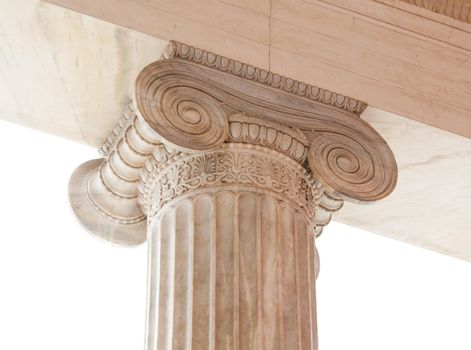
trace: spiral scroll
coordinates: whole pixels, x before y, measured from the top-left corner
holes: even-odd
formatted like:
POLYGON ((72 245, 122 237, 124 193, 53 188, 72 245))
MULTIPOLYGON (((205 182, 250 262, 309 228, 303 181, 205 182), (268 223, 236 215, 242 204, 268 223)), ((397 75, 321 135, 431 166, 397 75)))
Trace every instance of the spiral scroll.
POLYGON ((378 134, 376 138, 368 139, 364 137, 360 138, 345 134, 329 132, 317 135, 314 139, 308 151, 308 163, 317 178, 328 188, 346 199, 364 201, 374 201, 385 197, 392 192, 396 184, 397 178, 397 169, 393 154, 383 139, 378 134))
MULTIPOLYGON (((177 77, 166 76, 158 79, 143 80, 138 78, 136 96, 136 100, 139 111, 144 118, 166 141, 183 150, 205 150, 214 148, 222 144, 227 137, 229 128, 227 118, 220 102, 210 95, 200 90, 197 83, 192 84, 188 78, 183 85, 177 77)), ((141 73, 141 78, 149 76, 141 73)))

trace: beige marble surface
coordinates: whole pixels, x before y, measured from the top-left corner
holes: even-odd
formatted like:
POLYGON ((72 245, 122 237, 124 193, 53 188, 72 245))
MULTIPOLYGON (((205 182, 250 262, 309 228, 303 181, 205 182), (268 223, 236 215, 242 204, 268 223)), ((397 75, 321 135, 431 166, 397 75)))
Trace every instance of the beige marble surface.
MULTIPOLYGON (((167 42, 35 0, 0 0, 0 118, 97 147, 105 140, 122 114, 132 94, 133 81, 140 69, 160 56, 167 42)), ((344 209, 335 216, 338 221, 466 260, 471 261, 471 140, 467 139, 369 107, 363 115, 386 139, 395 153, 399 167, 399 180, 397 189, 390 197, 380 202, 366 206, 346 203, 344 209)))
POLYGON ((119 119, 126 105, 131 99, 133 83, 138 72, 147 64, 158 58, 166 46, 167 42, 102 21, 35 0, 0 0, 0 118, 84 143, 99 147, 119 119))
POLYGON ((395 154, 398 163, 399 173, 397 188, 388 198, 367 206, 360 206, 350 203, 345 203, 344 208, 335 215, 335 220, 410 243, 442 253, 471 261, 471 140, 373 108, 368 108, 361 117, 369 122, 383 135, 395 154))

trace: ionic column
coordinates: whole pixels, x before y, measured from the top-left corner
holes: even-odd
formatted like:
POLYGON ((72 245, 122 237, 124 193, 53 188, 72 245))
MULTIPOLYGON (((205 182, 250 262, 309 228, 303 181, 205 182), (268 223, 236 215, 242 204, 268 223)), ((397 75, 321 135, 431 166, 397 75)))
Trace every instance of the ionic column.
POLYGON ((362 102, 236 61, 172 41, 164 58, 149 65, 137 77, 135 92, 135 111, 132 118, 119 127, 105 145, 105 159, 80 166, 71 178, 70 197, 77 217, 89 230, 110 241, 132 245, 149 240, 149 286, 147 315, 146 350, 205 350, 318 349, 315 281, 319 267, 315 241, 335 211, 340 209, 345 199, 360 203, 378 200, 388 195, 396 185, 397 169, 393 154, 381 136, 359 116, 367 105, 362 102))

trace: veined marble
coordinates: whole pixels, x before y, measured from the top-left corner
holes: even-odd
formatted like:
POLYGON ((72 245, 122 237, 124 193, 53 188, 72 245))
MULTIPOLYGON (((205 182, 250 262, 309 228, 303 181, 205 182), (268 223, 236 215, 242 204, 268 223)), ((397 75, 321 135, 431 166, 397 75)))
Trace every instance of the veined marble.
POLYGON ((345 203, 343 210, 335 216, 335 220, 373 232, 459 258, 471 261, 471 140, 374 108, 368 108, 361 116, 378 130, 388 143, 395 154, 399 169, 399 175, 396 189, 388 198, 367 206, 358 207, 349 203, 345 203))
POLYGON ((115 125, 126 105, 130 101, 135 78, 142 68, 159 57, 166 46, 167 42, 71 11, 35 0, 0 0, 0 94, 1 98, 0 111, 0 118, 94 146, 99 147, 115 125))
MULTIPOLYGON (((0 118, 94 146, 98 148, 110 133, 131 98, 135 78, 141 69, 161 55, 168 42, 35 0, 0 0, 0 118)), ((361 116, 377 129, 394 151, 399 167, 399 178, 397 188, 390 197, 368 206, 357 206, 346 203, 344 209, 333 218, 338 221, 466 260, 471 260, 471 140, 373 108, 368 108, 361 116)))

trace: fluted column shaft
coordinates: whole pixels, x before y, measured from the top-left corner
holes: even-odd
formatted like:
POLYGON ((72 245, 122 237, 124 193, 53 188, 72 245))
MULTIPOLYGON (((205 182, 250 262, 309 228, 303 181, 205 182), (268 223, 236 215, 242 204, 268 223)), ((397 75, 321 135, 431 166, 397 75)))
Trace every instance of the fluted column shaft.
POLYGON ((257 191, 235 191, 223 190, 197 194, 183 199, 163 210, 153 221, 150 228, 150 281, 147 350, 186 349, 315 349, 317 345, 315 286, 315 266, 314 235, 309 234, 307 217, 288 202, 257 191))
POLYGON ((221 349, 266 350, 281 349, 317 349, 316 303, 315 298, 315 250, 311 216, 307 210, 310 187, 309 177, 299 163, 280 153, 256 146, 229 144, 219 150, 162 158, 153 167, 148 165, 150 171, 158 174, 157 178, 147 181, 155 186, 148 194, 157 208, 149 217, 149 290, 148 303, 147 350, 191 349, 200 350, 221 349), (164 186, 172 178, 171 186, 164 186))

